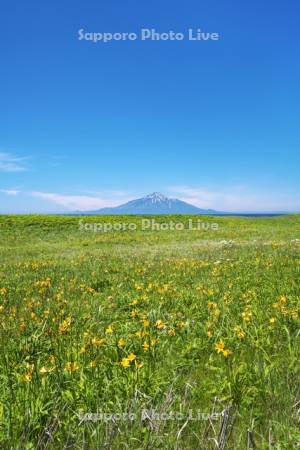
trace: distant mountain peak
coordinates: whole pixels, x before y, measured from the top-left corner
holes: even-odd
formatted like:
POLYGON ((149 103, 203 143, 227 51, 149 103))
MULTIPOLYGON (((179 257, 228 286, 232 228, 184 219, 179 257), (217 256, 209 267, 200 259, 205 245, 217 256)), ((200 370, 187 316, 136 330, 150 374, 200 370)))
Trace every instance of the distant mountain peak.
POLYGON ((104 208, 100 210, 85 212, 85 214, 114 215, 155 215, 178 214, 213 214, 217 212, 213 210, 205 210, 175 198, 169 198, 158 192, 154 192, 144 197, 133 200, 119 206, 110 208, 104 208))
POLYGON ((152 199, 154 201, 164 201, 169 200, 166 196, 161 193, 157 192, 153 192, 153 193, 146 196, 145 198, 148 199, 152 199))

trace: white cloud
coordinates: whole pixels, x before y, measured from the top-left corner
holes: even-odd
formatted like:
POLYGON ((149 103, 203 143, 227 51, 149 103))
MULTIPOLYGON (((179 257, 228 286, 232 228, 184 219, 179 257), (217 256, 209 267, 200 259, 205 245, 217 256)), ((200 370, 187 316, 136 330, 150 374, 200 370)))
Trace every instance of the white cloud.
POLYGON ((122 190, 100 190, 102 191, 96 190, 83 190, 79 192, 81 192, 84 194, 86 194, 103 198, 114 198, 123 199, 125 201, 131 200, 132 199, 137 197, 131 193, 133 192, 122 190))
POLYGON ((1 192, 7 195, 12 196, 17 196, 22 191, 15 189, 0 189, 0 193, 1 192))
POLYGON ((17 157, 13 155, 10 153, 6 153, 0 152, 0 171, 5 172, 16 172, 25 171, 26 169, 24 162, 27 158, 23 157, 17 157))
POLYGON ((38 192, 31 192, 31 196, 43 199, 64 207, 65 208, 70 211, 86 211, 99 209, 112 206, 117 206, 121 203, 119 199, 101 198, 92 196, 82 195, 66 195, 54 193, 38 192))
POLYGON ((200 187, 178 186, 170 186, 167 191, 182 200, 204 209, 213 209, 226 212, 261 212, 284 211, 300 211, 300 197, 293 196, 282 193, 259 193, 253 192, 244 186, 234 186, 229 188, 225 188, 221 190, 211 190, 207 188, 200 187))

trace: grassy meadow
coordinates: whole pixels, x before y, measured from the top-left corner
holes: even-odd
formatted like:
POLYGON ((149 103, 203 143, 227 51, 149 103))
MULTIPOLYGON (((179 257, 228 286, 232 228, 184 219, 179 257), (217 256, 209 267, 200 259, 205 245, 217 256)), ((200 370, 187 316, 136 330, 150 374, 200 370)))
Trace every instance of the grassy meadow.
POLYGON ((207 224, 218 224, 218 229, 189 230, 187 216, 155 217, 156 222, 184 222, 185 230, 140 230, 141 217, 0 216, 0 449, 176 449, 180 450, 241 449, 292 449, 300 446, 300 371, 299 318, 300 288, 300 215, 270 218, 200 217, 207 224), (86 224, 135 223, 138 230, 96 232, 79 224, 80 219, 86 224))

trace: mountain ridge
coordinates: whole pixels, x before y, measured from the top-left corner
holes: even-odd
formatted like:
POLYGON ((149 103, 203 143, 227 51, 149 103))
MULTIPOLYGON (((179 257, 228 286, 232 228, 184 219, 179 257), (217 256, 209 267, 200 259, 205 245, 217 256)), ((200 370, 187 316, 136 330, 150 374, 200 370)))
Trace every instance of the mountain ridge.
POLYGON ((97 210, 81 212, 77 211, 76 214, 95 215, 138 215, 159 214, 163 215, 172 214, 215 214, 219 212, 211 209, 202 209, 181 200, 174 198, 169 198, 158 192, 153 192, 152 194, 133 200, 115 207, 108 207, 97 210))

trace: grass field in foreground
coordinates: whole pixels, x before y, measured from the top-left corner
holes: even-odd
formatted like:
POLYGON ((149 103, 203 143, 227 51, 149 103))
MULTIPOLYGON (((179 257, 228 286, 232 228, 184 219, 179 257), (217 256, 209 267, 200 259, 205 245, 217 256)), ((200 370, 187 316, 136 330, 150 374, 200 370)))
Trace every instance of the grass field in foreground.
MULTIPOLYGON (((0 447, 4 449, 242 449, 292 449, 300 445, 299 417, 300 405, 299 305, 300 295, 300 215, 273 218, 232 218, 200 217, 205 223, 218 223, 218 230, 191 230, 141 231, 139 217, 0 216, 0 447), (137 231, 95 232, 83 230, 79 220, 85 223, 136 223, 137 231)), ((188 216, 155 217, 156 222, 188 222, 188 216)))

